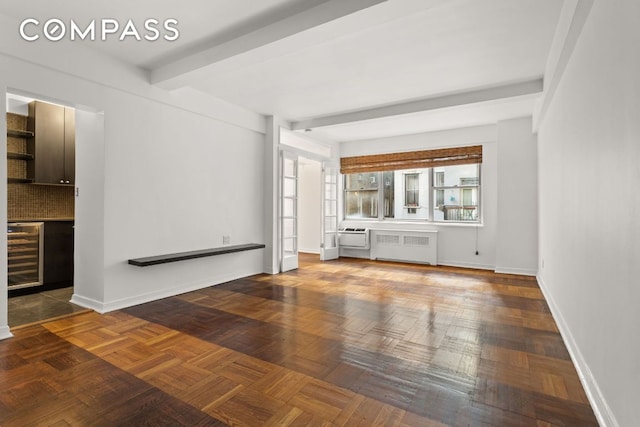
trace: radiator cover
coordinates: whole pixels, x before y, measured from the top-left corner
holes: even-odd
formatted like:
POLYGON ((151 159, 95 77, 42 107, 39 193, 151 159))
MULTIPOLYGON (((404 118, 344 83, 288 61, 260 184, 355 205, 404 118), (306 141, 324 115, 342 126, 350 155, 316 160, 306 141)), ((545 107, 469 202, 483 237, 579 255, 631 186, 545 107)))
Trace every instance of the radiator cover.
POLYGON ((370 244, 371 248, 370 255, 370 259, 375 259, 399 261, 421 263, 433 265, 437 265, 437 231, 392 230, 370 230, 370 244))

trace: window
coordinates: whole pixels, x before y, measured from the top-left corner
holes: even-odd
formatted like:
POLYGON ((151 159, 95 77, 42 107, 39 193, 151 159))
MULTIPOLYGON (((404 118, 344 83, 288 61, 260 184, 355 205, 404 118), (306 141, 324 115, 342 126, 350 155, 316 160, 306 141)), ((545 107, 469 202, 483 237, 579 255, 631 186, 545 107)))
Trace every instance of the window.
POLYGON ((479 196, 480 186, 479 184, 480 168, 478 164, 447 166, 433 168, 434 180, 433 192, 435 201, 433 212, 433 221, 468 221, 475 222, 479 220, 479 196))
POLYGON ((393 171, 389 172, 382 172, 383 194, 383 218, 395 218, 395 175, 393 171))
POLYGON ((345 219, 428 219, 429 213, 428 202, 429 182, 429 169, 378 172, 345 175, 345 219))
POLYGON ((479 165, 482 161, 482 145, 350 157, 341 157, 341 172, 344 178, 345 219, 418 219, 435 221, 478 222, 480 215, 479 197, 480 191, 480 169, 479 165))
POLYGON ((404 175, 405 177, 405 206, 409 214, 417 214, 417 208, 419 205, 419 174, 415 173, 408 173, 404 175))
POLYGON ((345 176, 345 217, 357 219, 366 218, 378 218, 378 200, 379 196, 378 191, 379 177, 379 173, 376 172, 372 173, 359 173, 345 176))

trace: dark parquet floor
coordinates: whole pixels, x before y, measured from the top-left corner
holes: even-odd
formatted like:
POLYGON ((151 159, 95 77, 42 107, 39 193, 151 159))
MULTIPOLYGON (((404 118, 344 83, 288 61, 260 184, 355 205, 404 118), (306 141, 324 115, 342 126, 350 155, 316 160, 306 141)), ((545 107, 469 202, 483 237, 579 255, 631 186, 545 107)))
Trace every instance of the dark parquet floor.
POLYGON ((65 426, 105 425, 236 426, 340 425, 379 426, 597 426, 597 422, 544 298, 534 278, 473 270, 344 259, 322 263, 315 256, 301 255, 301 269, 280 275, 260 275, 106 314, 83 313, 13 330, 15 337, 0 342, 0 426, 48 425, 65 426))

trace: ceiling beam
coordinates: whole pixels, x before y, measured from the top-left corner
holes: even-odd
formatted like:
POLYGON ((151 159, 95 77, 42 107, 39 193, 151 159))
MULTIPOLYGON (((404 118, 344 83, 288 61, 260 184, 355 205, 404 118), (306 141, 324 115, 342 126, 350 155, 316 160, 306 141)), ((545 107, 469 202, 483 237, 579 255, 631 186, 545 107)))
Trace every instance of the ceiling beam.
POLYGON ((533 130, 537 133, 555 93, 561 79, 572 55, 575 47, 594 4, 594 0, 567 0, 563 2, 559 23, 551 46, 545 70, 544 79, 545 85, 543 95, 533 115, 533 130))
POLYGON ((265 26, 257 28, 227 42, 208 47, 180 59, 153 69, 150 73, 150 80, 152 84, 171 90, 187 85, 187 78, 189 74, 221 61, 253 50, 313 28, 384 2, 389 0, 328 0, 328 1, 265 26))
POLYGON ((541 94, 543 90, 543 78, 533 80, 480 89, 428 98, 350 112, 291 122, 291 130, 298 130, 315 128, 338 125, 374 119, 415 113, 452 107, 456 107, 483 102, 494 101, 528 95, 541 94))

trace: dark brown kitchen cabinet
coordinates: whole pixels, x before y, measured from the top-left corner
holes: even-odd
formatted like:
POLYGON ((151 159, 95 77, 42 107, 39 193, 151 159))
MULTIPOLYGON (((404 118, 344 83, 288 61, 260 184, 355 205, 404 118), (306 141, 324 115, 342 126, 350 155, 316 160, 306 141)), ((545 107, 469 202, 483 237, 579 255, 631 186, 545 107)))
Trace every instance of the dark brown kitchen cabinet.
POLYGON ((75 185, 75 110, 70 108, 38 101, 34 101, 29 104, 28 130, 34 133, 35 137, 29 139, 27 150, 34 158, 28 163, 27 176, 37 184, 75 185))
POLYGON ((46 221, 44 227, 44 236, 43 281, 45 286, 50 287, 67 286, 73 284, 74 268, 74 230, 72 221, 46 221))

